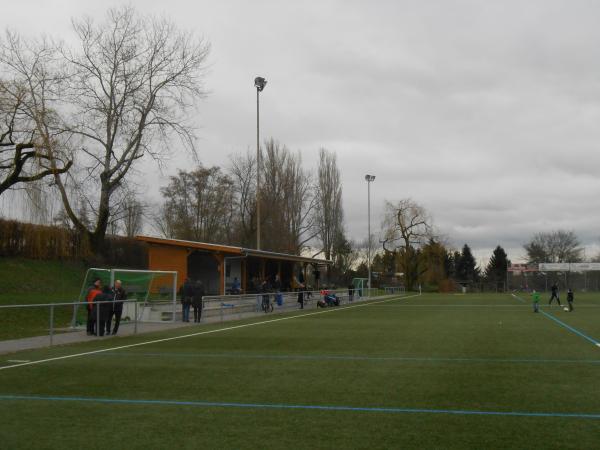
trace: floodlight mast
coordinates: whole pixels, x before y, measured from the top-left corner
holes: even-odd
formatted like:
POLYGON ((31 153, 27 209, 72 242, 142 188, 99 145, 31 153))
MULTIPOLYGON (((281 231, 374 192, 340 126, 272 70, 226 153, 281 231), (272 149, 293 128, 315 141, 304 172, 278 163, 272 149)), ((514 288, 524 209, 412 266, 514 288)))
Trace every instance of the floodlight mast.
POLYGON ((260 149, 259 116, 259 93, 262 92, 267 83, 266 79, 262 77, 256 77, 254 80, 254 85, 256 89, 256 96, 257 116, 256 114, 257 122, 257 176, 256 199, 257 225, 257 236, 256 247, 259 251, 261 247, 260 232, 260 163, 261 165, 260 156, 260 149))
POLYGON ((375 180, 375 176, 367 174, 365 177, 365 181, 367 181, 368 187, 368 289, 370 290, 371 286, 371 230, 370 219, 371 215, 370 210, 370 184, 375 180))

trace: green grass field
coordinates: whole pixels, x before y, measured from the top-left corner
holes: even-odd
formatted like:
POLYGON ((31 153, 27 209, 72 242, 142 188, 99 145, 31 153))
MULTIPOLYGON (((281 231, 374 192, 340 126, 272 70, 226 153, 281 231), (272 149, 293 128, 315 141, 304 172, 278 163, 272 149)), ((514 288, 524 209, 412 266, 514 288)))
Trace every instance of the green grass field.
POLYGON ((1 356, 0 368, 18 364, 7 360, 35 361, 79 354, 79 356, 0 370, 0 441, 2 448, 172 448, 331 449, 336 448, 479 449, 594 449, 600 448, 600 348, 595 343, 600 337, 600 297, 591 294, 578 299, 573 314, 544 306, 541 314, 533 314, 530 304, 508 295, 451 295, 429 294, 317 311, 313 310, 142 336, 115 339, 1 356))
MULTIPOLYGON (((77 301, 85 273, 84 265, 70 262, 32 260, 21 258, 0 258, 0 305, 61 303, 77 301)), ((48 334, 49 318, 49 308, 37 308, 0 310, 0 340, 42 335, 48 334)), ((61 307, 55 309, 55 323, 58 328, 68 326, 72 319, 72 308, 66 307, 61 307)))

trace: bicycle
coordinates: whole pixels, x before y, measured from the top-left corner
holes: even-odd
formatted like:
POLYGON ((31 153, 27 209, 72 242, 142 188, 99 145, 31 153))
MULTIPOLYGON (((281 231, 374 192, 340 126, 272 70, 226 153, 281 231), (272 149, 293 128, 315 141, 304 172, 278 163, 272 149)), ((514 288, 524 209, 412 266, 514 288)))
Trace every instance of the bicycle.
POLYGON ((274 308, 273 304, 270 300, 270 295, 268 294, 263 294, 262 297, 261 309, 266 313, 273 312, 274 308))

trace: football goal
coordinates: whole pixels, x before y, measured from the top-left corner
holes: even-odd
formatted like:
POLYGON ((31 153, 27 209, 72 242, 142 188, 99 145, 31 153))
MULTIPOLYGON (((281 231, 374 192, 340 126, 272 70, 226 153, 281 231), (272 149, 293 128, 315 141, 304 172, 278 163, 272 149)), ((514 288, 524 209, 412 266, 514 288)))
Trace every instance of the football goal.
MULTIPOLYGON (((123 319, 133 321, 156 322, 175 321, 177 308, 177 288, 178 284, 176 271, 161 271, 122 269, 89 268, 86 273, 79 295, 78 302, 85 303, 88 291, 97 279, 101 280, 103 286, 113 287, 118 279, 127 294, 127 301, 123 306, 123 319)), ((82 311, 74 307, 73 319, 72 323, 74 328, 79 323, 83 323, 82 311)))

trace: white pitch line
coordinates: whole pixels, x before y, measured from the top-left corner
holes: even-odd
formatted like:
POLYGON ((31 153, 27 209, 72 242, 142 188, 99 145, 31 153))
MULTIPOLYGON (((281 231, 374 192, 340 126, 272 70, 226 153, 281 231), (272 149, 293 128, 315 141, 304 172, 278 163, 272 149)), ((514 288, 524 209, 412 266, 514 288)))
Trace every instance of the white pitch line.
POLYGON ((7 360, 7 362, 16 363, 25 363, 31 361, 29 360, 24 360, 10 359, 12 360, 7 360))
POLYGON ((347 306, 335 309, 331 309, 280 318, 222 328, 166 338, 159 339, 97 350, 56 357, 33 361, 31 361, 0 367, 0 370, 39 364, 54 361, 67 359, 118 350, 169 341, 225 331, 266 324, 287 320, 338 311, 342 311, 354 308, 368 306, 373 304, 386 302, 390 301, 415 297, 421 295, 419 294, 403 297, 396 297, 388 299, 356 305, 347 306))

